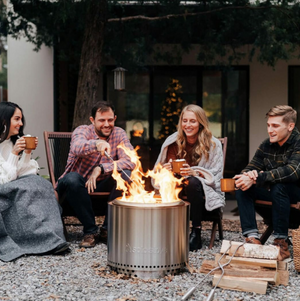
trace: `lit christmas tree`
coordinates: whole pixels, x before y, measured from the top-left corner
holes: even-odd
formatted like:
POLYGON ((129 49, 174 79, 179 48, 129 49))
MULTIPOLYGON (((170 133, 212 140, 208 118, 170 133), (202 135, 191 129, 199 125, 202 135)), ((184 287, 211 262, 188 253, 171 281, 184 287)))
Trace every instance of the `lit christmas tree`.
POLYGON ((180 96, 182 93, 182 87, 178 80, 174 79, 171 79, 166 92, 166 97, 162 104, 161 117, 161 128, 159 132, 159 139, 163 140, 173 133, 177 130, 177 126, 179 119, 179 117, 183 107, 183 101, 180 96))

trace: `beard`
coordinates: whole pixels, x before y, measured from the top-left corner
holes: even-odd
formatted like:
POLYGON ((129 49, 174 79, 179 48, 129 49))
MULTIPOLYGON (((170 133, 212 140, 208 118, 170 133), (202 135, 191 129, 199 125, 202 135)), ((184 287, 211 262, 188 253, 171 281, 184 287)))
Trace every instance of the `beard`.
POLYGON ((95 131, 99 137, 101 137, 105 138, 109 137, 113 129, 113 127, 110 127, 106 129, 106 132, 110 131, 108 132, 110 133, 106 133, 101 129, 96 129, 95 127, 95 131))

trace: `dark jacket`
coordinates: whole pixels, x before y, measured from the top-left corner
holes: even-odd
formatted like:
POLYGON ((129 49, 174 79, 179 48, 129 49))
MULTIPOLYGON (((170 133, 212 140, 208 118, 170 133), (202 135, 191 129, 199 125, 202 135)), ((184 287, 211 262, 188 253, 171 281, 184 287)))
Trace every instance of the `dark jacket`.
POLYGON ((275 183, 298 182, 297 184, 300 184, 300 134, 297 128, 294 128, 288 140, 281 146, 277 143, 270 143, 270 139, 267 139, 260 145, 251 161, 242 172, 246 172, 250 170, 257 170, 259 174, 256 181, 259 186, 268 183, 275 183), (260 171, 264 171, 261 174, 260 171))

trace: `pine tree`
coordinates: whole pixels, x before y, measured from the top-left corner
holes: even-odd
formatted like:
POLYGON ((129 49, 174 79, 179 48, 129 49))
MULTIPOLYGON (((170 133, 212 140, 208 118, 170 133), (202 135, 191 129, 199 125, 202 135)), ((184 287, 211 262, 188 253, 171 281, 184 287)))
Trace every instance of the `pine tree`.
POLYGON ((159 139, 165 139, 177 130, 177 126, 179 119, 179 117, 183 107, 183 99, 179 96, 183 93, 182 90, 182 86, 177 79, 171 79, 169 83, 168 87, 166 91, 166 97, 162 104, 161 117, 161 128, 159 132, 159 139))

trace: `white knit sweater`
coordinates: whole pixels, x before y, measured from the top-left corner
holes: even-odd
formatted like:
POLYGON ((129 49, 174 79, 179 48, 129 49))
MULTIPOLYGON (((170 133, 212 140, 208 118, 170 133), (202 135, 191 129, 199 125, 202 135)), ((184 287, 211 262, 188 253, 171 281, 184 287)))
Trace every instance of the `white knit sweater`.
MULTIPOLYGON (((217 208, 225 206, 225 198, 223 193, 220 188, 220 180, 223 176, 223 155, 221 142, 214 137, 212 138, 216 145, 215 147, 211 146, 209 153, 209 158, 208 162, 203 155, 198 165, 191 168, 202 173, 205 178, 197 177, 202 183, 205 194, 205 207, 209 212, 217 208)), ((158 163, 162 164, 166 163, 167 159, 167 154, 168 146, 175 142, 177 138, 177 131, 166 139, 161 148, 161 151, 155 164, 155 168, 158 163)), ((152 185, 156 188, 159 188, 154 186, 152 181, 152 185)))
POLYGON ((31 159, 31 154, 22 153, 21 157, 13 154, 12 152, 13 144, 10 139, 0 142, 0 184, 4 184, 16 179, 16 178, 24 175, 33 174, 37 174, 39 168, 38 164, 35 160, 31 159))

